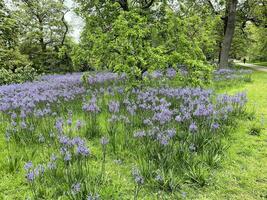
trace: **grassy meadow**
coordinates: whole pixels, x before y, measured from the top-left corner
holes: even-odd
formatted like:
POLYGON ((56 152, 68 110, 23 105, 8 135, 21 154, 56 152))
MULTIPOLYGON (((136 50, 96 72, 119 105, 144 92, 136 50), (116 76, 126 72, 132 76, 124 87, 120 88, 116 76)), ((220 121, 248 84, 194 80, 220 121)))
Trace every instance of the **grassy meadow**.
POLYGON ((27 110, 26 114, 17 109, 1 113, 0 138, 0 174, 2 178, 0 182, 0 199, 152 199, 267 199, 267 143, 266 120, 267 110, 267 73, 259 72, 254 72, 249 79, 239 80, 219 80, 212 84, 209 89, 183 88, 178 78, 168 78, 152 79, 140 88, 135 90, 129 89, 123 80, 113 80, 84 86, 86 90, 69 99, 61 99, 54 102, 41 102, 27 110), (243 94, 234 96, 241 91, 245 91, 248 100, 243 106, 243 94), (205 104, 204 111, 198 107, 205 104), (191 116, 186 118, 185 113, 191 116))

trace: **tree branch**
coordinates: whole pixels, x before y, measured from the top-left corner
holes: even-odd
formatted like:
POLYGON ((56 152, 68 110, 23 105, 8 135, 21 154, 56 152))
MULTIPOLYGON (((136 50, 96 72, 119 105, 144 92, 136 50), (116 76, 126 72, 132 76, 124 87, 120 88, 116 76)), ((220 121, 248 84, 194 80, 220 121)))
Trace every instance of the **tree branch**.
POLYGON ((129 11, 128 2, 127 0, 118 0, 118 2, 123 10, 125 11, 129 11))
POLYGON ((217 12, 212 2, 210 1, 212 0, 206 0, 212 10, 214 14, 218 15, 219 14, 218 10, 217 12))
POLYGON ((152 5, 154 2, 154 0, 150 0, 149 2, 145 1, 146 3, 147 4, 142 7, 143 9, 147 9, 152 6, 152 5))

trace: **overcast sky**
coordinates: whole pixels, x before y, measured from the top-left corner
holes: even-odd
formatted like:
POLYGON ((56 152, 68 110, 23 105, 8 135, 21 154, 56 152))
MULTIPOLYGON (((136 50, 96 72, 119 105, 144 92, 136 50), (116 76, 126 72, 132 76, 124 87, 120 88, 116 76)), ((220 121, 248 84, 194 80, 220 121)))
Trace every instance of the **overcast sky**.
POLYGON ((74 2, 71 0, 66 0, 66 4, 70 9, 71 11, 66 14, 66 21, 70 24, 72 28, 70 34, 76 41, 78 41, 80 36, 81 31, 84 25, 83 20, 73 12, 73 10, 75 6, 74 2))

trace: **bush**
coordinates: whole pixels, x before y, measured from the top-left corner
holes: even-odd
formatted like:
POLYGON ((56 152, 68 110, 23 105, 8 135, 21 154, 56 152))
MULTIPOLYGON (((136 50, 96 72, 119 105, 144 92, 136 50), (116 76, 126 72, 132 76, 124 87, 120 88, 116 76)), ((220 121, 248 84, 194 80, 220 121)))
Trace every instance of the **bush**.
POLYGON ((19 83, 27 81, 31 81, 34 79, 37 74, 36 70, 32 67, 32 63, 28 60, 27 56, 21 54, 18 50, 19 49, 0 49, 0 85, 5 84, 15 83, 19 83))
POLYGON ((204 63, 204 62, 196 60, 189 60, 185 61, 187 72, 188 72, 186 76, 185 77, 185 83, 186 85, 197 86, 202 86, 202 87, 211 83, 212 75, 213 71, 213 67, 211 65, 205 64, 204 63))
POLYGON ((0 85, 7 84, 12 82, 12 80, 14 80, 13 76, 13 72, 10 70, 8 70, 4 68, 0 69, 0 85))
POLYGON ((17 68, 14 72, 10 70, 8 70, 4 68, 0 69, 0 85, 14 83, 21 83, 26 81, 30 81, 34 80, 34 79, 37 75, 37 73, 35 69, 30 66, 24 66, 26 67, 21 67, 17 68))

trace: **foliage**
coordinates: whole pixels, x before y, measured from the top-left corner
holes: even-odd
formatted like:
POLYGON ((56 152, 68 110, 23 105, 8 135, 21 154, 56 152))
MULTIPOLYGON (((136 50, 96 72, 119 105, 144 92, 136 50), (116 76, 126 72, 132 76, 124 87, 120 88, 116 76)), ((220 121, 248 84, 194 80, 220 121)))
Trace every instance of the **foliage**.
MULTIPOLYGON (((188 34, 188 24, 192 24, 201 18, 189 19, 183 20, 165 4, 161 4, 157 10, 145 10, 133 8, 128 11, 120 10, 119 4, 108 3, 101 7, 100 15, 90 14, 86 15, 86 24, 82 36, 81 43, 76 49, 73 57, 74 63, 76 68, 81 69, 87 68, 88 70, 93 68, 98 69, 103 69, 107 68, 117 72, 126 72, 131 78, 140 78, 144 72, 171 67, 176 67, 177 64, 187 64, 194 60, 205 61, 205 56, 199 45, 198 41, 200 37, 192 41, 192 35, 188 34)), ((200 66, 197 71, 201 71, 204 67, 200 66)), ((191 67, 191 70, 196 69, 191 67)))
POLYGON ((16 5, 17 9, 15 13, 16 19, 20 26, 20 50, 23 54, 27 55, 33 64, 33 67, 40 72, 71 71, 71 62, 68 54, 64 54, 64 56, 59 56, 59 52, 63 49, 69 48, 69 44, 64 43, 66 42, 67 34, 69 30, 69 26, 65 20, 65 15, 68 11, 67 7, 64 4, 64 0, 50 0, 48 1, 44 0, 38 1, 28 0, 30 1, 13 0, 13 3, 16 5))
POLYGON ((3 68, 0 69, 0 85, 14 83, 22 83, 28 81, 32 81, 36 78, 37 74, 36 70, 30 66, 28 65, 29 66, 21 67, 16 68, 14 72, 12 70, 3 68))
POLYGON ((187 75, 185 76, 185 80, 184 80, 186 85, 198 86, 202 86, 209 85, 211 82, 212 78, 213 66, 205 64, 203 62, 196 60, 188 60, 184 63, 187 67, 187 75))
POLYGON ((248 52, 247 57, 252 61, 266 61, 267 59, 267 35, 266 28, 260 27, 256 27, 252 25, 248 27, 248 31, 250 32, 249 39, 251 42, 248 48, 248 52))
POLYGON ((28 80, 33 80, 34 76, 36 75, 35 71, 31 67, 31 62, 29 61, 27 56, 21 54, 18 48, 18 44, 19 36, 18 32, 19 28, 19 24, 14 17, 12 12, 7 9, 3 1, 0 1, 0 84, 7 84, 13 82, 19 83, 28 80))

